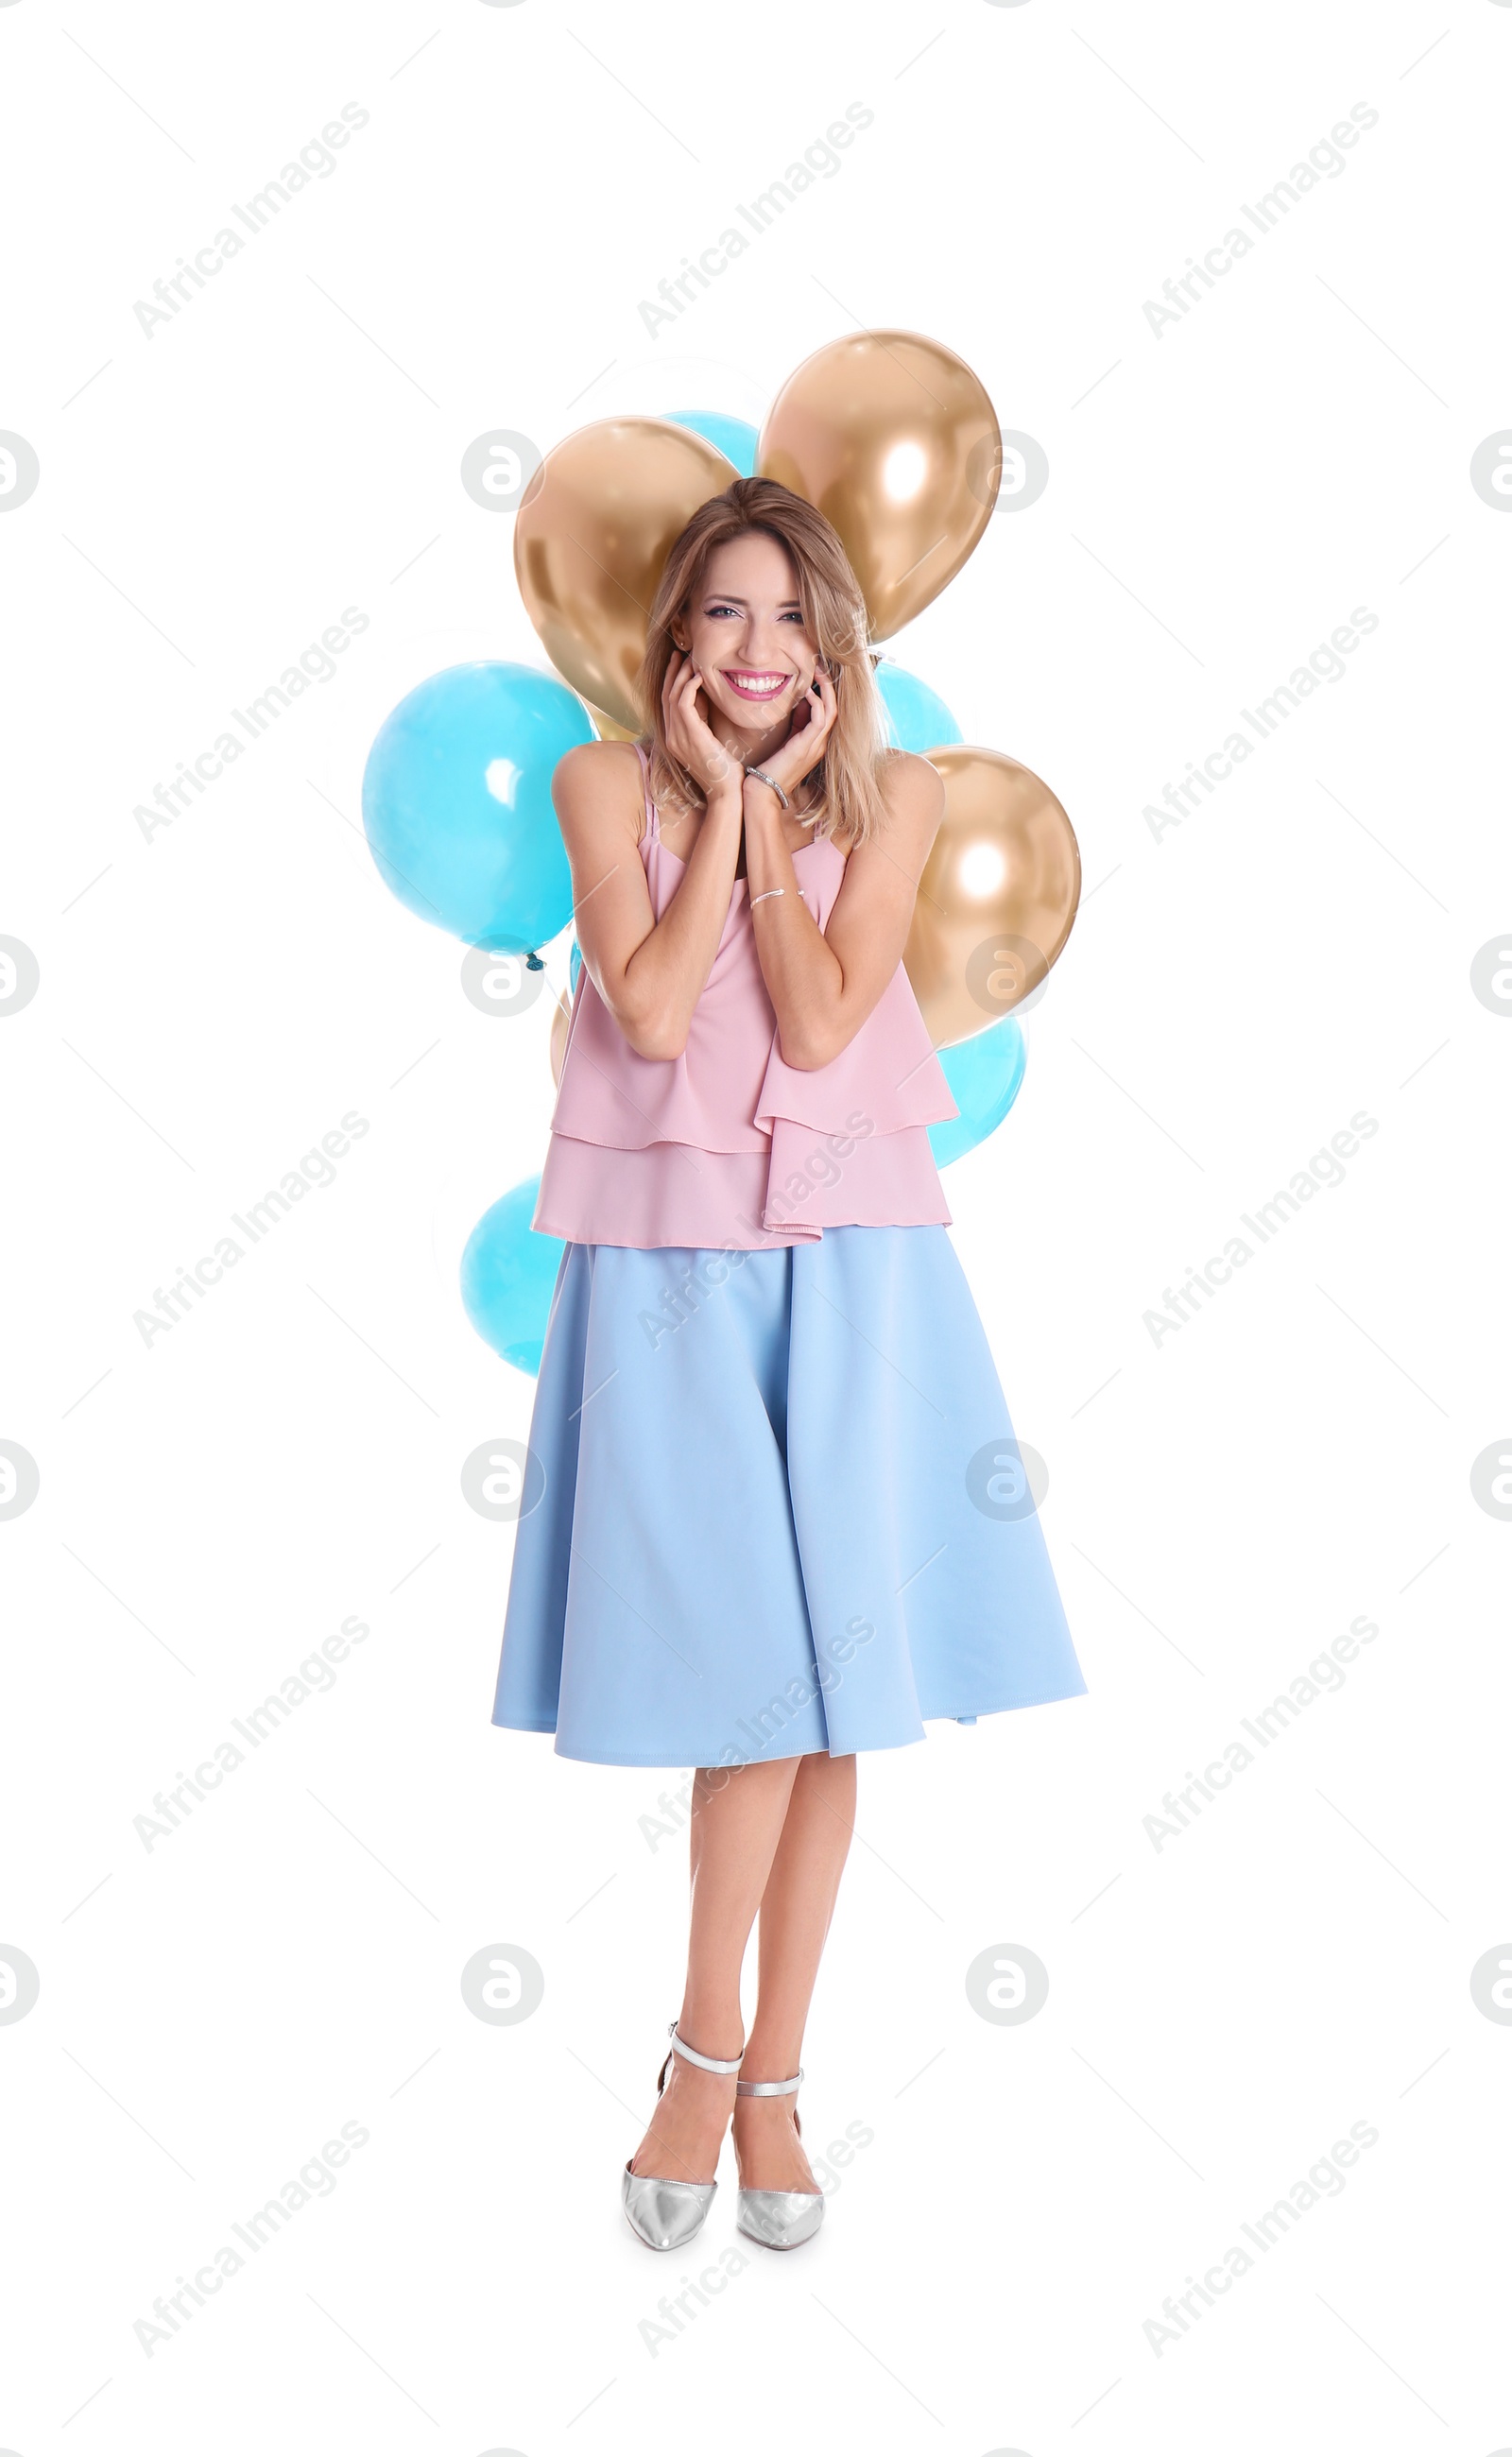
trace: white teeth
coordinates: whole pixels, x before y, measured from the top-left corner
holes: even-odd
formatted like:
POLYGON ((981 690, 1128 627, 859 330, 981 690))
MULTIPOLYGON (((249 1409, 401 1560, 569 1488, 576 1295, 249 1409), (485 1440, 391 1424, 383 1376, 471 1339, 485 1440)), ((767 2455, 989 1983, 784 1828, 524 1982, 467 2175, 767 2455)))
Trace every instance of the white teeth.
POLYGON ((728 676, 733 688, 749 696, 774 696, 785 687, 786 677, 779 674, 756 677, 741 677, 728 676))

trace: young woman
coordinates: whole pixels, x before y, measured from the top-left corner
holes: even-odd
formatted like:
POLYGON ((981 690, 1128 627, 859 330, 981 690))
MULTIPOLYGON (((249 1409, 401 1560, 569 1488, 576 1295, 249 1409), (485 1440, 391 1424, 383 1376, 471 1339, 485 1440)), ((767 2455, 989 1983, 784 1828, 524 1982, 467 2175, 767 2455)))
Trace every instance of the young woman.
POLYGON ((953 1250, 926 1125, 957 1113, 901 962, 920 878, 942 815, 942 783, 925 759, 886 750, 860 592, 836 533, 818 512, 775 482, 750 478, 700 507, 672 550, 651 617, 641 743, 593 743, 569 753, 554 777, 583 962, 534 1226, 566 1239, 529 1437, 539 1496, 519 1524, 493 1722, 555 1734, 559 1753, 602 1764, 694 1767, 689 1968, 652 2121, 622 2178, 625 2213, 645 2243, 672 2251, 702 2225, 733 2116, 742 2231, 777 2249, 812 2237, 823 2214, 794 2109, 805 2020, 853 1827, 857 1751, 917 1742, 929 1717, 960 1722, 1084 1690, 986 1340, 953 1250), (752 2029, 742 2026, 741 1962, 759 1911, 758 1990, 752 2029))

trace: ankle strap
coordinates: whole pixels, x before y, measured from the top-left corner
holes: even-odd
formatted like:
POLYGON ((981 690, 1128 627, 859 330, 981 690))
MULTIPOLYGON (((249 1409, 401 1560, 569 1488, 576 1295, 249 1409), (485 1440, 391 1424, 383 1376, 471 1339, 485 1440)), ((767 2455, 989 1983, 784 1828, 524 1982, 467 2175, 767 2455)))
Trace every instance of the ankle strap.
POLYGON ((715 2074, 724 2075, 737 2074, 742 2059, 740 2055, 728 2060, 711 2058, 691 2048, 679 2036, 675 2021, 668 2025, 673 2052, 696 2067, 715 2074))
POLYGON ((767 2082, 737 2081, 736 2090, 738 2096, 766 2097, 796 2094, 804 2078, 802 2067, 796 2076, 786 2080, 767 2082))

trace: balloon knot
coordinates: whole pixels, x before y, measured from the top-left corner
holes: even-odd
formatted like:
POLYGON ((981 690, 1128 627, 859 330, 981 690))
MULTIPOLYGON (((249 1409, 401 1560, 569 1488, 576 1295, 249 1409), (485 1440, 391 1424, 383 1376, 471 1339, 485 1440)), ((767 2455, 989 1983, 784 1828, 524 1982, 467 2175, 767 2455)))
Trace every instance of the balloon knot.
POLYGON ((545 969, 543 960, 539 955, 532 951, 527 955, 526 960, 527 968, 532 971, 541 971, 545 969))

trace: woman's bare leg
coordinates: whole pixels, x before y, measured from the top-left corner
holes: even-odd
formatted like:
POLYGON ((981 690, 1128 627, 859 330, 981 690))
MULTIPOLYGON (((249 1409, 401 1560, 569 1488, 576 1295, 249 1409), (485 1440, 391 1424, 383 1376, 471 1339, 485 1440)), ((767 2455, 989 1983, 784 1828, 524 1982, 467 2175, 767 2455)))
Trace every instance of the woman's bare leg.
MULTIPOLYGON (((759 1910, 758 2006, 744 2054, 740 2078, 755 2081, 787 2079, 797 2074, 809 2006, 855 1824, 857 1759, 818 1753, 800 1760, 759 1910)), ((736 2099, 734 2133, 741 2183, 749 2189, 811 2192, 815 2181, 794 2123, 796 2097, 736 2099)))
MULTIPOLYGON (((798 1769, 809 1761, 789 1759, 742 1766, 697 1770, 694 1786, 691 1827, 692 1910, 687 1984, 677 2027, 681 2036, 703 2054, 725 2059, 740 2055, 744 2034, 739 1977, 751 1928, 767 1886, 798 1769)), ((663 2094, 632 2164, 634 2173, 688 2181, 711 2181, 735 2099, 735 2076, 713 2075, 674 2055, 663 2094)))

